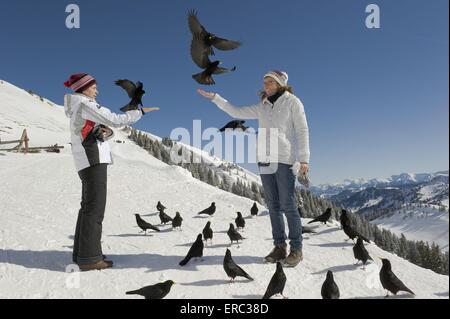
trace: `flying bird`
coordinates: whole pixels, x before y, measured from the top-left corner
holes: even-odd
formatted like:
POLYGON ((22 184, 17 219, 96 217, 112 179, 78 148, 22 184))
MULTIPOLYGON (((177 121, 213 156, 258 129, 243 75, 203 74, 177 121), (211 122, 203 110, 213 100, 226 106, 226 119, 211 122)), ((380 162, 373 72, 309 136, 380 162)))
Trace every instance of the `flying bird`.
POLYGON ((207 31, 203 25, 199 22, 196 11, 192 10, 188 12, 188 22, 189 28, 191 32, 194 36, 198 34, 199 40, 204 48, 206 55, 215 55, 214 51, 212 47, 225 51, 233 50, 240 47, 241 43, 237 41, 233 41, 221 38, 207 31))
POLYGON ((122 112, 126 112, 132 110, 137 110, 139 106, 139 105, 143 106, 142 102, 142 98, 146 92, 143 89, 143 83, 139 81, 136 82, 136 84, 129 80, 125 79, 123 80, 117 80, 115 83, 116 85, 121 87, 126 91, 128 95, 131 100, 129 103, 120 109, 122 112))
POLYGON ((246 122, 243 120, 234 120, 229 122, 225 125, 225 126, 218 130, 221 132, 223 132, 228 129, 234 130, 238 130, 239 129, 243 131, 245 131, 249 128, 243 125, 246 122))
POLYGON ((202 72, 192 75, 192 78, 200 84, 205 85, 212 85, 216 84, 212 76, 213 75, 217 75, 232 72, 236 70, 236 66, 230 69, 224 68, 219 66, 222 62, 218 60, 212 62, 209 58, 206 52, 206 47, 200 39, 200 34, 195 34, 192 41, 191 46, 191 56, 196 65, 203 70, 202 72))

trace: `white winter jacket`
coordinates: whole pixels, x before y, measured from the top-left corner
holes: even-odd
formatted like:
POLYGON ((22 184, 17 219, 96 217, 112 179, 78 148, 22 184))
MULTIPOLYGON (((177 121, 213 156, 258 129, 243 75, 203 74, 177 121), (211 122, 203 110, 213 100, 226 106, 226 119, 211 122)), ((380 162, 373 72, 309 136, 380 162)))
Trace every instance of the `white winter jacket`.
POLYGON ((93 133, 93 127, 101 124, 112 127, 119 127, 132 124, 138 121, 142 116, 142 112, 138 110, 129 111, 124 114, 117 114, 113 113, 108 109, 99 105, 96 101, 82 94, 65 94, 64 101, 65 115, 70 118, 71 144, 75 166, 78 171, 91 166, 102 163, 112 164, 113 162, 108 141, 102 142, 96 139, 93 133))
POLYGON ((284 92, 276 101, 273 105, 267 98, 255 105, 243 107, 236 107, 230 104, 227 100, 216 94, 212 101, 221 109, 233 117, 239 119, 259 119, 257 162, 270 163, 282 163, 293 165, 297 162, 304 163, 309 163, 310 156, 309 143, 309 131, 303 104, 296 96, 288 92, 284 92), (278 147, 270 147, 270 138, 271 134, 278 143, 278 147), (260 148, 265 144, 265 152, 260 148))

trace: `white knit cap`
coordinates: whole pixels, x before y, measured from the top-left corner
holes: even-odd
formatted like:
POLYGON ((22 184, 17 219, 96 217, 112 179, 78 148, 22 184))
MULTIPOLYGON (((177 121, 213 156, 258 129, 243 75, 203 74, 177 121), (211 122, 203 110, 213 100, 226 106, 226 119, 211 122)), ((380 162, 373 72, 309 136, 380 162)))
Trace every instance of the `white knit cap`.
POLYGON ((274 70, 275 71, 271 71, 264 76, 264 78, 269 77, 273 78, 280 86, 287 86, 288 80, 288 74, 285 72, 274 70))

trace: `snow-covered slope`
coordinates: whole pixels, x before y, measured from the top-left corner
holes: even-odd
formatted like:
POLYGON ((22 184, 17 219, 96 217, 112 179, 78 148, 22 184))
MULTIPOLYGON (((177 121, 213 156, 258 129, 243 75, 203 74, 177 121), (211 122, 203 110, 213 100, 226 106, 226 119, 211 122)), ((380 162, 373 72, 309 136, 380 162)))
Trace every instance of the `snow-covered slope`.
POLYGON ((439 245, 443 250, 448 251, 449 239, 449 211, 440 211, 435 207, 431 206, 429 207, 406 207, 393 212, 385 216, 376 219, 372 222, 380 227, 388 229, 398 235, 404 234, 407 239, 418 241, 426 241, 431 245, 433 242, 439 245))
MULTIPOLYGON (((81 186, 73 165, 69 146, 59 154, 20 154, 8 153, 0 158, 0 181, 0 195, 0 298, 132 298, 125 295, 125 291, 169 279, 177 282, 167 298, 261 298, 275 269, 274 265, 262 263, 262 259, 272 248, 270 222, 267 210, 262 206, 260 216, 246 219, 247 225, 243 232, 244 242, 230 248, 236 262, 257 280, 250 282, 238 279, 236 283, 230 285, 222 266, 222 260, 229 243, 226 233, 229 223, 233 222, 237 211, 241 211, 247 217, 253 202, 218 189, 192 178, 186 170, 162 163, 128 140, 125 133, 117 130, 117 139, 126 140, 125 144, 111 143, 115 162, 108 171, 108 200, 103 230, 103 252, 116 263, 114 268, 99 272, 68 274, 64 271, 71 262, 72 237, 79 206, 81 186), (158 199, 167 206, 170 216, 179 211, 184 219, 182 231, 172 231, 169 226, 162 226, 162 232, 145 236, 138 233, 133 214, 140 213, 148 221, 159 224, 155 206, 158 199), (213 245, 204 249, 204 261, 191 262, 183 268, 177 265, 209 219, 215 234, 213 245), (198 217, 196 213, 214 201, 218 210, 213 218, 198 217)), ((336 281, 340 288, 342 298, 383 298, 385 294, 378 280, 379 260, 363 269, 354 265, 352 247, 336 223, 330 227, 317 227, 318 234, 305 236, 304 245, 305 260, 295 269, 285 269, 287 280, 285 294, 291 298, 320 298, 320 289, 328 269, 334 271, 336 281)), ((366 247, 373 257, 385 257, 391 260, 394 272, 417 294, 417 298, 449 298, 449 277, 418 267, 371 244, 366 247)), ((32 124, 26 123, 29 119, 23 116, 29 112, 18 112, 13 101, 6 105, 2 103, 3 89, 0 84, 0 122, 12 117, 17 121, 10 124, 46 127, 47 117, 33 118, 32 124)), ((55 108, 50 112, 54 127, 61 127, 59 132, 34 131, 33 136, 43 142, 52 144, 58 136, 63 142, 68 133, 63 129, 67 121, 60 109, 55 108)), ((28 108, 45 109, 45 105, 30 102, 28 108)), ((408 296, 400 293, 399 299, 408 296)))

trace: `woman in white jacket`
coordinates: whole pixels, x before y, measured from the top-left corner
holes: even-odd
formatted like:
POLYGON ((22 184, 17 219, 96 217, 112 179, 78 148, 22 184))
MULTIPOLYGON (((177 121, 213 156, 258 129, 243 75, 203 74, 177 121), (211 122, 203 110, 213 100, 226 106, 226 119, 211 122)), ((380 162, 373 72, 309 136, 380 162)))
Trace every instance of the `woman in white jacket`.
POLYGON ((75 166, 82 183, 82 199, 76 226, 73 251, 73 262, 79 265, 81 271, 106 269, 112 267, 112 261, 106 260, 103 254, 101 245, 102 225, 106 203, 107 187, 107 165, 113 162, 108 141, 113 135, 113 131, 108 127, 119 127, 135 123, 146 113, 159 108, 145 108, 138 110, 133 110, 120 115, 113 113, 108 109, 99 105, 95 100, 98 94, 96 80, 90 75, 83 73, 73 75, 64 84, 76 93, 65 95, 64 101, 65 113, 70 119, 71 145, 75 166))
POLYGON ((295 184, 296 174, 307 174, 310 154, 309 149, 309 132, 303 104, 292 92, 292 88, 288 84, 288 76, 286 72, 276 71, 270 71, 264 77, 264 89, 261 93, 261 101, 255 105, 244 107, 235 107, 219 95, 198 89, 198 93, 210 99, 221 109, 233 117, 239 119, 259 119, 258 140, 258 164, 264 189, 265 201, 268 206, 271 220, 273 238, 275 247, 265 260, 272 263, 283 260, 287 266, 294 267, 303 259, 302 248, 301 220, 298 211, 295 195, 295 184), (290 246, 290 253, 287 257, 286 234, 284 220, 282 212, 284 212, 288 223, 290 246))

